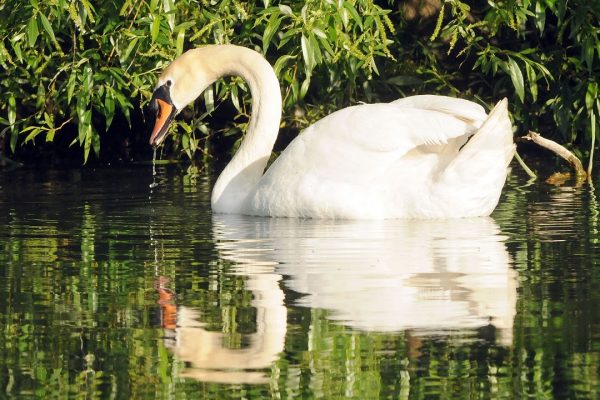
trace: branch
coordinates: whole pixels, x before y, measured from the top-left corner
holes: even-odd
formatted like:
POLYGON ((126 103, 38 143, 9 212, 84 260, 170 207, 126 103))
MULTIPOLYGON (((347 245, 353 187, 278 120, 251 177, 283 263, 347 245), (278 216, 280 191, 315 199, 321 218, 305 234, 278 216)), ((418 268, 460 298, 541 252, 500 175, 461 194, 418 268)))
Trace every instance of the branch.
POLYGON ((579 158, 563 146, 549 139, 544 138, 538 133, 531 131, 526 135, 521 137, 521 140, 530 141, 544 148, 553 152, 557 155, 566 160, 575 170, 577 177, 581 177, 585 178, 587 174, 579 158))

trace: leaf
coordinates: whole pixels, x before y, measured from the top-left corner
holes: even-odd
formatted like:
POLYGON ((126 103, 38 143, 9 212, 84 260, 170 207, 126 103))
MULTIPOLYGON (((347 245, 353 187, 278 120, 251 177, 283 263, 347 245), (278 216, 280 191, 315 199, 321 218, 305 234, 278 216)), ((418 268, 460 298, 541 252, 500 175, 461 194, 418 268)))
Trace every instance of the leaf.
POLYGON ((130 113, 130 109, 134 108, 133 107, 130 101, 119 91, 114 91, 113 93, 119 107, 121 111, 126 118, 128 122, 129 126, 131 126, 130 113))
POLYGON ((274 69, 277 76, 280 77, 281 75, 281 71, 285 64, 290 60, 296 59, 295 58, 295 56, 289 55, 282 55, 284 56, 279 57, 275 63, 274 65, 274 69))
POLYGON ((15 125, 16 119, 16 101, 15 96, 11 94, 8 99, 8 121, 11 126, 15 125))
POLYGON ((535 7, 535 23, 540 33, 540 37, 543 36, 544 28, 545 27, 546 13, 544 6, 543 6, 541 1, 537 1, 535 7))
POLYGON ((349 21, 348 12, 346 8, 340 8, 339 10, 339 14, 342 20, 343 25, 344 29, 346 29, 348 25, 349 21))
POLYGON ((55 44, 57 44, 55 35, 52 27, 49 21, 46 16, 42 13, 39 13, 41 23, 47 33, 55 44))
POLYGON ((150 13, 155 13, 157 10, 158 4, 158 0, 150 0, 149 5, 148 4, 150 13))
POLYGON ((238 88, 236 84, 232 84, 231 89, 230 97, 233 104, 237 111, 241 113, 242 112, 239 101, 238 92, 238 88))
POLYGON ((46 134, 46 142, 48 143, 53 141, 54 139, 55 134, 57 130, 58 129, 49 129, 46 134))
POLYGON ((521 71, 518 65, 515 60, 509 57, 508 60, 508 71, 512 81, 514 87, 521 102, 524 102, 524 95, 525 97, 524 88, 524 79, 521 71))
POLYGON ((179 24, 175 27, 175 31, 187 30, 188 29, 195 26, 197 22, 193 21, 187 21, 179 24))
POLYGON ((139 38, 137 37, 135 37, 135 38, 131 40, 125 52, 126 53, 123 53, 121 60, 122 62, 126 62, 129 58, 130 55, 134 49, 138 42, 139 38))
POLYGON ((262 39, 262 46, 263 54, 266 54, 270 44, 271 40, 274 35, 278 30, 282 20, 278 15, 274 13, 271 16, 264 31, 262 39))
POLYGON ((588 112, 593 113, 594 111, 593 112, 594 103, 598 97, 598 86, 597 82, 592 82, 588 84, 586 92, 585 100, 586 108, 588 112))
POLYGON ((175 16, 176 8, 173 0, 163 0, 163 9, 165 14, 167 18, 167 22, 171 31, 173 32, 174 31, 175 23, 175 16))
POLYGON ((84 150, 84 164, 87 163, 88 158, 92 143, 92 139, 93 133, 91 123, 91 110, 85 110, 82 115, 82 117, 79 122, 79 143, 83 146, 84 150))
POLYGON ((309 36, 310 49, 311 48, 313 52, 313 57, 315 66, 320 64, 322 61, 322 53, 319 46, 318 42, 315 36, 311 34, 309 36))
POLYGON ((34 14, 34 16, 32 16, 28 24, 27 29, 27 33, 29 45, 31 47, 33 47, 39 35, 39 33, 38 24, 34 14))
POLYGON ((310 84, 310 75, 306 77, 306 78, 302 83, 300 90, 300 99, 303 99, 305 96, 309 88, 310 84))
POLYGON ((6 65, 5 62, 7 61, 11 63, 12 63, 12 61, 10 55, 10 54, 2 42, 0 40, 0 65, 3 65, 6 69, 6 65))
POLYGON ((156 40, 158 37, 160 31, 160 27, 161 19, 160 15, 154 15, 154 17, 151 24, 151 39, 152 43, 156 42, 156 40))
POLYGON ((23 60, 21 48, 19 43, 20 42, 11 40, 11 45, 19 62, 22 62, 23 60))
POLYGON ((330 56, 335 56, 335 52, 331 46, 327 38, 319 38, 320 40, 321 45, 330 56))
POLYGON ((44 112, 44 121, 47 127, 51 129, 54 127, 53 116, 52 116, 46 112, 44 112))
POLYGON ((75 89, 76 77, 76 71, 77 70, 73 69, 70 74, 69 79, 67 83, 67 102, 70 103, 75 89))
POLYGON ((307 75, 309 76, 315 65, 314 54, 312 47, 309 41, 304 34, 301 37, 301 46, 302 50, 303 58, 305 62, 307 75))
POLYGON ((327 39, 327 36, 324 31, 318 28, 314 27, 313 26, 312 32, 317 36, 322 39, 327 39))
POLYGON ((286 5, 281 4, 280 3, 279 8, 282 14, 288 15, 291 16, 293 15, 293 11, 292 11, 291 7, 290 7, 286 5))
POLYGON ((532 95, 532 99, 534 102, 537 101, 538 94, 537 75, 533 67, 528 63, 526 63, 525 66, 526 68, 527 78, 529 85, 529 91, 532 95))
POLYGON ((181 137, 182 141, 182 146, 185 150, 189 149, 189 136, 187 134, 183 134, 181 137))
POLYGON ((99 156, 100 154, 100 136, 95 129, 92 128, 92 147, 96 156, 99 156))
POLYGON ((46 101, 46 90, 42 80, 40 80, 38 84, 38 86, 36 96, 36 108, 41 109, 43 109, 44 105, 46 101))
POLYGON ((112 123, 114 117, 115 111, 115 100, 111 90, 107 90, 105 95, 104 102, 104 110, 103 110, 105 117, 106 127, 107 131, 112 123))
POLYGON ((14 153, 16 149, 16 145, 18 136, 18 132, 15 125, 16 121, 16 101, 15 96, 11 94, 8 100, 8 121, 10 125, 11 132, 10 147, 12 152, 14 153))
MULTIPOLYGON (((23 143, 27 143, 33 140, 41 131, 42 130, 38 127, 31 127, 30 132, 26 137, 23 142, 23 143)), ((25 133, 25 130, 24 130, 20 133, 25 133)))
POLYGON ((182 54, 183 52, 184 43, 185 37, 185 31, 186 30, 182 29, 178 31, 176 41, 176 51, 178 56, 182 54))
POLYGON ((586 63, 589 70, 591 71, 593 67, 593 63, 595 50, 595 40, 592 39, 592 37, 588 37, 583 41, 582 48, 582 57, 585 62, 586 63))
POLYGON ((213 112, 215 108, 214 103, 214 89, 213 85, 210 85, 204 92, 204 97, 207 113, 211 113, 213 112))
POLYGON ((91 65, 87 64, 84 68, 83 73, 83 84, 82 86, 84 90, 84 93, 89 94, 91 93, 94 85, 94 76, 91 65))
POLYGON ((344 2, 344 6, 346 10, 347 9, 351 16, 359 26, 362 30, 363 24, 362 19, 354 6, 349 2, 344 2))
POLYGON ((308 4, 305 3, 301 10, 300 14, 303 22, 305 26, 307 23, 307 18, 308 4))

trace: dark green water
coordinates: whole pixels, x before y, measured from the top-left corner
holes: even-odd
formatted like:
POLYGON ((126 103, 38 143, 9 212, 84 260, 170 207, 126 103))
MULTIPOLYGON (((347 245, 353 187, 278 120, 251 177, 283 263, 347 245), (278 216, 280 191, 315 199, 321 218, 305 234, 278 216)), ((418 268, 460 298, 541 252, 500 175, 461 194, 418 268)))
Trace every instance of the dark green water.
POLYGON ((515 167, 493 218, 450 221, 335 222, 212 216, 209 206, 209 183, 204 179, 191 186, 175 171, 159 170, 159 187, 150 190, 151 167, 119 170, 35 171, 23 169, 0 174, 0 398, 286 398, 389 398, 400 399, 471 398, 600 399, 600 246, 598 193, 591 185, 554 187, 540 182, 530 185, 515 167))

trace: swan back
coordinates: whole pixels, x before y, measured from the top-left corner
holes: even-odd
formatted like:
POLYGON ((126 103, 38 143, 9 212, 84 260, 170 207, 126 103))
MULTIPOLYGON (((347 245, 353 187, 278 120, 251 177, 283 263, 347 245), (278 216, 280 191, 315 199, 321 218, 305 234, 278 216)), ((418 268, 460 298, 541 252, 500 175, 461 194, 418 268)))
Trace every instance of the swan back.
POLYGON ((505 103, 499 105, 500 109, 488 117, 480 106, 464 100, 432 96, 418 96, 413 98, 387 104, 369 104, 350 107, 334 113, 308 128, 296 138, 265 174, 248 200, 245 213, 257 215, 355 219, 408 218, 447 218, 488 215, 496 204, 506 176, 506 166, 512 155, 512 133, 505 103), (472 157, 480 151, 486 153, 483 157, 472 157))

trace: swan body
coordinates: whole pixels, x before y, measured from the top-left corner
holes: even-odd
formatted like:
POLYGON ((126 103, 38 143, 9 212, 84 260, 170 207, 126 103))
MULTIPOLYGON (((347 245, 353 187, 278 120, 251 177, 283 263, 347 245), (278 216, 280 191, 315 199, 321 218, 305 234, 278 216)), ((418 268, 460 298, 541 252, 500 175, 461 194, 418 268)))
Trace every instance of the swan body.
POLYGON ((157 110, 157 121, 150 139, 152 145, 159 145, 166 135, 168 125, 177 112, 193 101, 214 81, 225 75, 239 75, 248 83, 253 98, 252 113, 245 138, 236 154, 218 178, 211 197, 212 210, 219 213, 282 217, 365 219, 408 218, 451 218, 489 215, 496 206, 506 178, 508 165, 515 152, 506 99, 500 101, 488 115, 481 106, 469 101, 450 97, 429 95, 409 97, 385 104, 361 104, 337 111, 310 126, 292 141, 266 172, 265 168, 277 136, 281 114, 281 96, 278 81, 271 66, 259 53, 246 48, 230 45, 217 45, 190 50, 171 63, 161 75, 151 103, 157 110))

